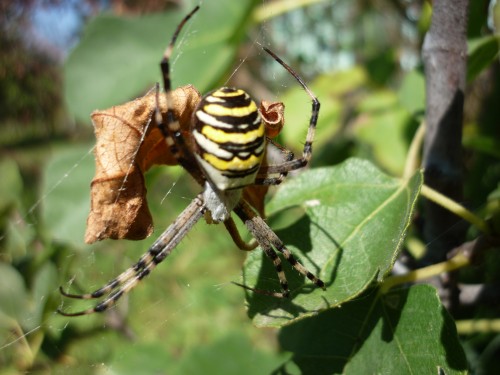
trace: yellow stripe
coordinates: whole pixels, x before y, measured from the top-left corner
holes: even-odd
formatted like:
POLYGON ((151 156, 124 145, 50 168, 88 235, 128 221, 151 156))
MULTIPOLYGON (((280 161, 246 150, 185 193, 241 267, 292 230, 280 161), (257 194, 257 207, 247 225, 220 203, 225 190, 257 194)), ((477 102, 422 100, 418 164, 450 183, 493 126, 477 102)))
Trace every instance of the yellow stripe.
POLYGON ((241 107, 229 108, 216 104, 208 104, 203 107, 203 111, 211 115, 216 116, 224 116, 241 117, 249 115, 257 110, 255 102, 251 101, 249 105, 245 107, 241 107))
POLYGON ((262 159, 262 155, 258 156, 252 155, 249 159, 245 160, 240 159, 236 157, 229 161, 222 160, 211 154, 204 154, 203 157, 206 161, 214 167, 219 170, 233 170, 242 171, 250 169, 256 165, 260 164, 262 159))
POLYGON ((217 129, 207 125, 203 126, 201 133, 207 138, 212 141, 219 144, 229 142, 240 144, 244 144, 252 142, 259 138, 262 138, 264 135, 264 126, 261 124, 258 128, 252 131, 243 132, 239 133, 232 133, 217 129))
POLYGON ((218 90, 214 92, 211 94, 212 96, 221 97, 233 97, 243 95, 246 93, 243 90, 239 89, 233 92, 223 92, 222 90, 218 90))

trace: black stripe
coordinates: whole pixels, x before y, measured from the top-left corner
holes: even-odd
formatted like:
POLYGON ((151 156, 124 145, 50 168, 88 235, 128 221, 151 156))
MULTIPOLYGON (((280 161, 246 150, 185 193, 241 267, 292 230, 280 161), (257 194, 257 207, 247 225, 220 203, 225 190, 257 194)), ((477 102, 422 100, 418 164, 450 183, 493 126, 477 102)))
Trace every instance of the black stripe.
POLYGON ((221 171, 223 176, 230 178, 238 178, 245 177, 249 175, 253 174, 260 168, 260 164, 257 164, 256 166, 249 169, 243 170, 242 171, 236 170, 229 170, 221 171))
MULTIPOLYGON (((228 125, 232 125, 232 128, 220 127, 216 125, 205 124, 214 128, 223 130, 228 133, 235 132, 244 132, 253 130, 259 128, 260 122, 255 123, 259 115, 257 110, 253 112, 248 115, 240 117, 234 116, 219 116, 211 114, 202 110, 206 114, 214 118, 218 121, 228 125)), ((205 123, 199 120, 196 128, 199 130, 205 123)))
POLYGON ((252 103, 252 99, 248 95, 242 94, 241 95, 230 97, 219 97, 214 95, 210 95, 206 96, 201 105, 201 106, 214 104, 215 105, 219 105, 223 107, 228 108, 248 107, 252 103), (212 98, 217 99, 214 101, 209 101, 208 98, 212 98))
POLYGON ((258 138, 252 142, 244 143, 245 144, 231 142, 219 143, 218 144, 221 148, 227 151, 235 153, 244 152, 251 152, 256 149, 260 147, 264 141, 264 140, 263 136, 262 138, 258 138))
POLYGON ((115 302, 119 299, 120 299, 123 294, 124 294, 124 290, 120 290, 117 292, 111 297, 113 302, 115 302))
POLYGON ((148 275, 152 271, 148 268, 147 268, 143 270, 137 275, 138 280, 141 280, 148 275))

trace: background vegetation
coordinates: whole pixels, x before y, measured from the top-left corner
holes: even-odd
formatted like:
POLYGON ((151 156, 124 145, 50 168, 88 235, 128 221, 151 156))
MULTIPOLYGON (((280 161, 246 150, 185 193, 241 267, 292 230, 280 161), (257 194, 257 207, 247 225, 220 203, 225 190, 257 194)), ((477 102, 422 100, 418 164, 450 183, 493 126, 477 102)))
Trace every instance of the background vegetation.
POLYGON ((92 152, 94 141, 89 112, 123 103, 147 92, 160 78, 158 61, 177 23, 198 1, 84 2, 36 1, 1 2, 0 84, 0 369, 1 373, 231 374, 304 373, 430 373, 438 367, 445 373, 495 373, 499 371, 499 291, 498 222, 500 204, 499 103, 499 41, 500 7, 495 1, 479 0, 468 5, 466 86, 460 112, 464 123, 459 164, 463 171, 459 202, 471 211, 437 195, 423 183, 419 167, 427 86, 420 52, 434 14, 430 1, 259 1, 203 0, 201 9, 182 34, 174 55, 173 86, 193 83, 202 93, 224 84, 243 87, 256 97, 285 102, 287 123, 278 141, 300 154, 310 110, 309 98, 277 63, 261 51, 260 43, 269 47, 300 72, 322 103, 312 168, 296 176, 277 190, 266 208, 270 224, 296 255, 327 282, 327 292, 313 288, 287 268, 294 295, 288 302, 248 293, 230 283, 238 280, 270 291, 279 288, 273 269, 258 250, 248 255, 237 251, 223 227, 199 223, 167 260, 109 313, 70 319, 54 313, 59 306, 72 311, 89 305, 60 300, 59 284, 81 293, 95 289, 131 265, 200 190, 178 167, 158 167, 147 174, 148 197, 156 229, 153 237, 139 242, 109 241, 89 246, 82 243, 89 206, 89 187, 94 171, 92 152), (53 28, 70 7, 74 32, 59 47, 36 33, 36 15, 43 10, 56 10, 53 28), (425 209, 423 197, 453 210, 453 220, 431 236, 425 228, 433 216, 425 209), (451 232, 455 245, 445 245, 451 232))

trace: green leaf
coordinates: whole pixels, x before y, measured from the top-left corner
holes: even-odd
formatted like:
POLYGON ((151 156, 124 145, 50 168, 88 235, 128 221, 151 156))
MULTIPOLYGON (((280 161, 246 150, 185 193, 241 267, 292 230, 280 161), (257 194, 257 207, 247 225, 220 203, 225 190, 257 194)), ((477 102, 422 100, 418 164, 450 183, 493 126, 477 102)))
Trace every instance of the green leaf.
MULTIPOLYGON (((367 80, 366 73, 361 69, 357 67, 352 69, 320 76, 308 85, 321 103, 321 108, 316 129, 315 145, 318 149, 331 140, 341 125, 342 105, 342 101, 346 94, 355 90, 366 83, 367 80)), ((286 122, 281 134, 285 144, 293 149, 302 150, 309 120, 311 109, 310 100, 306 92, 297 85, 278 98, 285 104, 285 114, 286 122)))
MULTIPOLYGON (((279 326, 290 323, 302 316, 312 315, 318 311, 337 306, 359 295, 375 281, 381 281, 390 270, 397 256, 412 215, 413 208, 422 182, 422 175, 418 173, 408 181, 394 179, 382 173, 367 161, 351 159, 336 167, 314 169, 301 174, 296 178, 282 186, 268 206, 268 212, 272 214, 285 209, 300 206, 306 215, 293 217, 297 220, 289 227, 276 232, 286 245, 308 269, 317 274, 326 284, 326 291, 316 288, 295 271, 284 261, 284 267, 292 293, 291 299, 280 299, 248 292, 249 314, 258 326, 279 326)), ((260 251, 254 251, 249 256, 244 267, 244 284, 257 289, 271 291, 280 289, 274 266, 260 251)), ((291 215, 297 214, 295 210, 291 210, 291 215)))
POLYGON ((398 92, 399 100, 401 104, 409 113, 413 114, 422 113, 425 109, 425 100, 426 96, 425 89, 425 77, 420 71, 414 70, 405 75, 398 92))
MULTIPOLYGON (((128 350, 129 343, 123 343, 127 345, 123 350, 128 354, 123 356, 121 350, 114 350, 115 355, 109 366, 111 373, 123 375, 148 374, 157 374, 166 373, 170 363, 174 362, 168 352, 163 346, 153 343, 139 343, 134 345, 134 350, 128 350)), ((118 347, 121 345, 117 343, 118 347)))
POLYGON ((247 336, 240 334, 232 334, 217 341, 210 345, 206 345, 195 348, 183 356, 175 373, 182 374, 209 374, 228 375, 237 374, 241 375, 266 374, 270 374, 283 360, 283 355, 279 356, 265 352, 253 346, 247 336))
MULTIPOLYGON (((31 316, 32 318, 30 322, 33 325, 40 324, 43 318, 43 315, 47 308, 47 304, 50 299, 52 293, 57 290, 59 285, 58 272, 56 266, 50 261, 44 263, 34 276, 31 293, 35 312, 31 316)), ((49 312, 52 314, 53 310, 49 312)))
MULTIPOLYGON (((159 82, 161 78, 159 63, 175 29, 181 20, 193 7, 185 8, 181 11, 127 18, 110 15, 99 15, 90 22, 80 43, 70 55, 65 65, 65 94, 70 110, 79 121, 88 122, 90 113, 96 109, 102 109, 126 102, 152 88, 155 82, 159 82)), ((205 92, 221 79, 234 60, 242 28, 250 18, 253 0, 236 1, 228 0, 204 3, 201 9, 185 27, 178 40, 172 60, 172 88, 191 83, 195 85, 200 92, 205 92)))
POLYGON ((6 317, 12 318, 14 320, 21 322, 26 318, 30 316, 28 297, 23 279, 20 273, 13 267, 5 263, 0 263, 0 326, 6 325, 6 317))
POLYGON ((359 110, 362 114, 358 119, 354 127, 354 133, 364 142, 370 146, 374 157, 381 166, 393 173, 399 175, 403 170, 406 157, 410 141, 409 137, 407 136, 409 127, 412 123, 412 118, 407 110, 395 104, 396 102, 396 97, 394 93, 383 91, 371 95, 361 103, 359 110))
POLYGON ((469 82, 473 80, 487 67, 495 60, 499 58, 500 42, 500 35, 489 35, 481 38, 469 41, 468 46, 467 76, 467 81, 469 82))
POLYGON ((315 317, 303 320, 281 330, 279 339, 283 349, 294 352, 293 362, 301 368, 302 373, 327 374, 365 374, 372 373, 395 374, 466 374, 467 364, 464 353, 459 343, 454 322, 441 304, 435 289, 427 285, 418 285, 410 288, 393 290, 384 295, 378 294, 375 289, 368 295, 345 304, 341 308, 329 310, 315 317))
POLYGON ((15 261, 23 258, 26 254, 26 248, 32 237, 32 226, 24 224, 26 217, 19 218, 16 214, 15 208, 20 208, 22 200, 23 181, 18 166, 15 161, 8 159, 4 159, 0 161, 0 176, 2 176, 0 183, 0 245, 1 243, 0 254, 6 258, 15 261))
POLYGON ((16 163, 12 160, 6 159, 0 160, 0 174, 2 178, 0 182, 0 214, 1 214, 14 204, 18 203, 21 193, 23 187, 22 180, 19 170, 16 163))
POLYGON ((86 220, 90 207, 90 185, 94 172, 93 145, 79 145, 55 149, 53 160, 50 160, 45 169, 42 191, 43 207, 42 215, 46 228, 50 231, 50 235, 53 239, 80 247, 84 245, 84 236, 86 220))

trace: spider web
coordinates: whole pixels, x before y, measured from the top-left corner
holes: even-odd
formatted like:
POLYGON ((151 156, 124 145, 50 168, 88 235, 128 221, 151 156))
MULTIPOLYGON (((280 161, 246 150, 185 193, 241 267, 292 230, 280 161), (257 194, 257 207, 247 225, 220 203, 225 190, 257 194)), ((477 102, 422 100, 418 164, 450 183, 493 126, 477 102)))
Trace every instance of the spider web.
MULTIPOLYGON (((241 265, 245 254, 237 251, 222 226, 212 227, 200 222, 174 252, 169 260, 132 292, 131 303, 125 298, 106 316, 101 315, 72 320, 49 313, 37 324, 24 331, 19 325, 18 330, 3 334, 0 343, 0 364, 11 350, 19 351, 19 347, 29 348, 29 342, 40 332, 50 335, 59 336, 72 325, 82 328, 91 325, 121 332, 126 339, 137 340, 124 346, 115 360, 120 361, 129 356, 158 332, 177 331, 171 339, 172 346, 181 348, 186 345, 185 337, 193 336, 192 320, 185 323, 187 315, 198 316, 198 330, 213 338, 228 330, 224 318, 217 318, 215 322, 210 314, 236 309, 237 323, 245 321, 245 314, 241 306, 243 292, 229 283, 241 278, 241 265), (218 301, 215 307, 206 309, 214 301, 218 301), (215 268, 206 266, 212 263, 218 264, 215 268), (165 282, 174 284, 165 286, 165 282), (148 327, 147 331, 140 327, 148 327)), ((57 294, 57 285, 72 286, 88 291, 99 286, 130 266, 191 199, 196 193, 185 173, 175 168, 165 177, 152 176, 152 181, 160 186, 148 186, 148 190, 164 190, 150 199, 150 204, 160 209, 153 210, 156 230, 151 237, 143 241, 117 245, 108 243, 85 246, 81 235, 77 241, 73 237, 72 246, 63 251, 65 264, 79 264, 68 273, 61 269, 57 270, 60 274, 48 293, 40 295, 35 303, 41 303, 57 294), (173 201, 177 202, 174 210, 169 207, 173 201)), ((36 213, 54 205, 65 205, 59 200, 67 198, 65 189, 72 190, 71 183, 85 181, 85 190, 88 197, 89 172, 94 146, 90 145, 66 151, 48 167, 56 178, 48 180, 42 194, 29 208, 26 213, 13 219, 9 225, 16 230, 23 231, 22 227, 35 225, 36 213)), ((260 53, 260 45, 265 44, 266 26, 265 22, 259 28, 258 34, 252 38, 251 46, 228 76, 225 85, 237 80, 238 73, 256 53, 260 53)), ((182 62, 183 51, 197 35, 196 16, 185 28, 176 44, 171 73, 175 76, 176 66, 182 62)), ((85 228, 85 214, 80 213, 80 207, 75 206, 73 217, 65 220, 77 220, 80 227, 85 228)), ((68 239, 63 228, 55 235, 55 240, 64 241, 68 239)), ((108 341, 109 331, 95 334, 98 341, 108 341)), ((103 364, 90 365, 89 371, 96 372, 108 366, 103 364)), ((29 311, 21 321, 35 321, 34 311, 29 311)), ((251 331, 250 323, 246 321, 242 333, 251 331)), ((61 355, 68 349, 53 347, 61 355)), ((70 308, 79 309, 78 301, 70 308)), ((82 204, 88 210, 89 205, 87 201, 82 204)), ((199 1, 202 7, 206 1, 199 1)))

